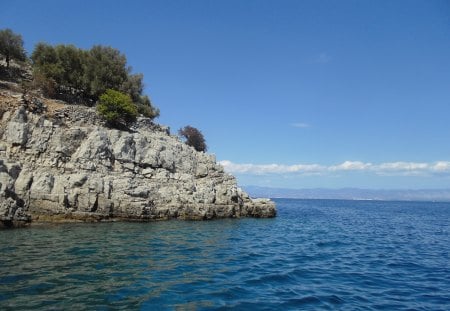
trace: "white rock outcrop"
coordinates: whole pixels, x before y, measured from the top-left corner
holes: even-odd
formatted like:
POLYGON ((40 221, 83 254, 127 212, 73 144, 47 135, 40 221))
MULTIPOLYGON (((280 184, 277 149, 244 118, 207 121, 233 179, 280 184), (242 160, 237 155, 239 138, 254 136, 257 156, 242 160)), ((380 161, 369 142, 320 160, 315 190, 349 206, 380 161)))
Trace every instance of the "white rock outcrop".
POLYGON ((235 178, 224 172, 223 167, 217 164, 214 156, 196 151, 168 133, 167 129, 150 123, 147 119, 141 119, 132 132, 108 128, 100 124, 92 108, 67 106, 71 113, 61 111, 52 117, 28 112, 24 105, 14 110, 5 111, 1 119, 0 136, 0 221, 5 225, 12 225, 33 220, 66 221, 81 220, 92 221, 121 219, 134 220, 152 220, 176 218, 183 219, 205 219, 235 217, 272 217, 276 215, 274 203, 269 200, 253 200, 237 187, 235 178), (79 118, 81 111, 85 118, 79 118))

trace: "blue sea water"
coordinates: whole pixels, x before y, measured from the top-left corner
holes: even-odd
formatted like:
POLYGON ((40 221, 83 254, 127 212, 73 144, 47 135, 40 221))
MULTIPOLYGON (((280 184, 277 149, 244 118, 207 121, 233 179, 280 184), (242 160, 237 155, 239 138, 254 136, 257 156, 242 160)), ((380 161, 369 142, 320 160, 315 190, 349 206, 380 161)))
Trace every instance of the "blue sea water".
POLYGON ((223 310, 227 309, 246 310, 450 310, 450 203, 311 200, 293 200, 277 199, 278 217, 273 219, 234 219, 199 222, 175 221, 140 223, 69 224, 0 231, 0 310, 223 310))

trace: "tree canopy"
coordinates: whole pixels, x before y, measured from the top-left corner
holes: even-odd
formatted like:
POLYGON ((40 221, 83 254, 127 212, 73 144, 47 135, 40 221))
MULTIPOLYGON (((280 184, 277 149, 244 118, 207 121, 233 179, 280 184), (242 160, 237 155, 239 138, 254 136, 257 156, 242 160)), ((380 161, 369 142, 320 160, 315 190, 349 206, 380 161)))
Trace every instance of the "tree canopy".
POLYGON ((11 60, 26 61, 26 54, 23 46, 23 42, 21 34, 16 34, 10 29, 4 29, 0 31, 0 53, 5 59, 8 68, 9 68, 11 60))
POLYGON ((125 84, 128 85, 133 82, 141 84, 136 87, 142 92, 143 87, 142 80, 129 79, 131 69, 127 65, 126 57, 116 49, 108 46, 104 46, 96 45, 89 50, 85 59, 85 87, 89 95, 94 98, 98 98, 102 94, 108 89, 124 90, 125 84))
POLYGON ((207 150, 207 146, 203 135, 200 130, 194 127, 188 125, 183 128, 179 129, 178 133, 181 137, 185 139, 185 143, 188 145, 193 147, 198 151, 206 152, 207 150))
POLYGON ((44 43, 38 43, 31 56, 33 67, 34 75, 38 83, 45 90, 48 96, 61 97, 66 100, 70 101, 69 96, 73 96, 76 100, 94 103, 108 90, 115 90, 129 95, 132 101, 138 107, 138 112, 149 118, 159 117, 159 110, 153 106, 148 96, 143 94, 144 87, 142 74, 132 74, 125 55, 118 50, 108 46, 95 45, 89 50, 80 49, 72 45, 58 45, 54 46, 44 43))
POLYGON ((123 90, 127 88, 131 90, 133 86, 140 95, 143 89, 142 79, 136 80, 133 76, 129 74, 130 69, 127 66, 126 57, 117 50, 111 47, 99 46, 95 46, 88 50, 83 50, 71 45, 60 45, 52 46, 46 43, 38 43, 35 48, 31 56, 33 64, 34 73, 54 82, 57 88, 57 93, 79 93, 86 98, 90 98, 94 101, 108 89, 123 90), (137 82, 142 85, 134 86, 137 82))

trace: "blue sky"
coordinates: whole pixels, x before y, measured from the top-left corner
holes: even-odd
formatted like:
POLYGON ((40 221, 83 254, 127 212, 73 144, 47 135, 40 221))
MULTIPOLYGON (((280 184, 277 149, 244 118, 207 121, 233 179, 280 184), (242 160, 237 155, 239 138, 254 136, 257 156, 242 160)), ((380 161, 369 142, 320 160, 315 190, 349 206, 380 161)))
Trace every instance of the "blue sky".
POLYGON ((8 27, 23 35, 26 48, 30 53, 37 42, 44 41, 52 44, 71 43, 83 48, 89 48, 95 44, 111 45, 126 54, 130 65, 145 76, 146 91, 161 111, 160 123, 170 126, 173 132, 187 123, 203 131, 210 150, 228 171, 236 175, 240 184, 296 188, 330 187, 393 188, 450 188, 450 1, 379 1, 267 1, 261 0, 193 1, 39 1, 3 0, 0 13, 0 28, 8 27))

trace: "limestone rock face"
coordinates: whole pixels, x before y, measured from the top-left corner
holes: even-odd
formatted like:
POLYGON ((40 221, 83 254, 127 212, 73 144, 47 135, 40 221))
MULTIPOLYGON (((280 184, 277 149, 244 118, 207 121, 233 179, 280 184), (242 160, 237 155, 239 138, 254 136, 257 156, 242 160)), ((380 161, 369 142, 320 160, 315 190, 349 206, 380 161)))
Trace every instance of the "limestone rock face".
MULTIPOLYGON (((214 156, 199 152, 183 143, 176 136, 171 136, 165 128, 149 124, 145 119, 139 120, 133 131, 122 131, 105 127, 89 120, 49 117, 29 112, 23 106, 3 114, 0 129, 0 222, 9 225, 36 220, 69 220, 92 221, 121 219, 136 220, 153 220, 174 218, 195 220, 232 217, 273 217, 277 214, 274 204, 271 200, 253 200, 237 187, 235 178, 223 171, 223 167, 217 164, 214 156)), ((95 116, 94 109, 83 107, 83 114, 95 116)))

